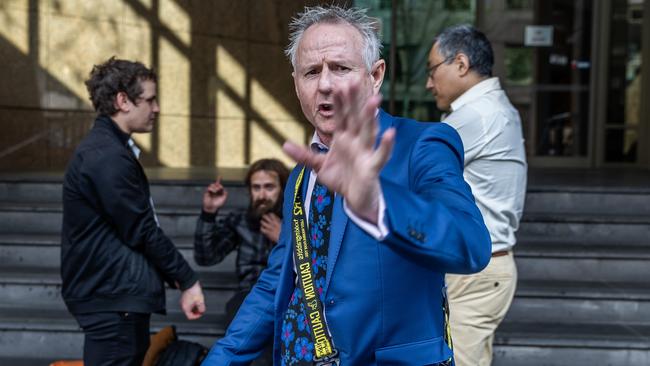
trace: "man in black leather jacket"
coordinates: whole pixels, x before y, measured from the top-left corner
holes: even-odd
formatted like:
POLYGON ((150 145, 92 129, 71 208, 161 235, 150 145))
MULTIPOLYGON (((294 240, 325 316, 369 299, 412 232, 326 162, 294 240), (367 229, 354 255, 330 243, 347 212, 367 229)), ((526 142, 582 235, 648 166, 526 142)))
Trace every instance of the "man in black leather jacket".
POLYGON ((165 296, 164 281, 182 291, 181 306, 188 319, 198 319, 205 310, 203 293, 197 276, 159 226, 150 195, 147 178, 137 159, 137 152, 130 137, 132 133, 151 132, 159 109, 156 97, 156 74, 141 63, 112 58, 102 64, 94 67, 86 84, 93 104, 98 114, 92 129, 77 147, 67 167, 63 185, 63 215, 61 259, 62 291, 65 303, 84 331, 84 362, 85 366, 104 365, 141 365, 149 344, 149 323, 151 313, 165 313, 165 296))

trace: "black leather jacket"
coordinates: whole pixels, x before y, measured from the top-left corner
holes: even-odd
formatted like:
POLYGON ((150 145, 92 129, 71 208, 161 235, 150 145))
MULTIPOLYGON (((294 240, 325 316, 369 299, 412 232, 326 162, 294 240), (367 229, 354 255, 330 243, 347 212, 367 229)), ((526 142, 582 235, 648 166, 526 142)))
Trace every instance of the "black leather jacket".
POLYGON ((71 314, 110 311, 127 311, 147 313, 165 313, 164 279, 174 288, 174 281, 179 283, 182 291, 190 287, 199 279, 173 244, 158 226, 150 198, 149 186, 145 173, 128 145, 129 136, 120 130, 108 116, 98 116, 93 128, 77 147, 67 167, 63 185, 63 214, 61 260, 62 292, 64 300, 71 314))

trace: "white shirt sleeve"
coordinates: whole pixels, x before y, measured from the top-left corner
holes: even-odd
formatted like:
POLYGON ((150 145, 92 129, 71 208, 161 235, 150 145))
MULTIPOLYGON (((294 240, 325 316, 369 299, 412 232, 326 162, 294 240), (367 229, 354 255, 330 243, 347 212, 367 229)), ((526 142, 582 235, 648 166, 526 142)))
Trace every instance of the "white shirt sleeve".
POLYGON ((346 200, 344 198, 344 210, 351 220, 367 233, 379 241, 383 240, 387 236, 389 231, 384 221, 386 205, 384 200, 383 193, 380 192, 379 199, 379 204, 377 225, 371 223, 362 219, 356 215, 348 208, 346 200))

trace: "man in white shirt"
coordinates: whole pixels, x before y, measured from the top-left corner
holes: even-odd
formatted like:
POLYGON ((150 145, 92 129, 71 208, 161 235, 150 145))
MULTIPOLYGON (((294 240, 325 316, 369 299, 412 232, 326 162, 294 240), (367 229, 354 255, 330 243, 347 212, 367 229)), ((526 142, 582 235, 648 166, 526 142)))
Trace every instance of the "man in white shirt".
POLYGON ((516 242, 515 232, 518 228, 524 205, 527 175, 527 168, 520 116, 508 99, 497 77, 492 77, 493 53, 491 46, 484 34, 471 26, 461 25, 448 28, 436 37, 428 58, 428 77, 426 85, 436 99, 437 107, 446 113, 442 121, 455 128, 461 137, 465 151, 464 178, 469 183, 490 234, 492 242, 492 256, 489 264, 483 271, 472 275, 446 275, 450 308, 450 320, 456 366, 490 365, 492 360, 492 344, 495 330, 504 317, 514 297, 517 275, 512 249, 516 242))

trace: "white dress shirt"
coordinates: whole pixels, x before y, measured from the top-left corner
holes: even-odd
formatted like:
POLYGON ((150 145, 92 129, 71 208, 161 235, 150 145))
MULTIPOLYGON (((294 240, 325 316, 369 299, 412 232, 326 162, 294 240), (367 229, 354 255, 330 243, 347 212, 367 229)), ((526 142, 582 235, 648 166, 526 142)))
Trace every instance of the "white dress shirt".
POLYGON ((493 253, 510 249, 516 244, 515 231, 518 229, 524 206, 527 178, 527 167, 520 115, 512 105, 501 87, 497 77, 493 77, 482 81, 465 92, 451 104, 451 113, 442 120, 456 129, 460 136, 464 146, 465 156, 464 177, 471 189, 491 236, 493 253))

